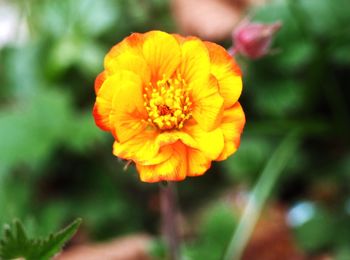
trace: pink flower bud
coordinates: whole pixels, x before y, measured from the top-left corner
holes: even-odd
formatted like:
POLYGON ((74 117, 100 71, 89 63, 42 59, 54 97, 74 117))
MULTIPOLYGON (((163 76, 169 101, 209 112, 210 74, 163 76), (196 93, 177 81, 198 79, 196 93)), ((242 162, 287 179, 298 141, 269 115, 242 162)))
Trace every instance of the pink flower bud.
POLYGON ((275 33, 281 28, 282 24, 281 22, 276 22, 272 24, 253 23, 248 20, 243 20, 237 27, 234 31, 233 34, 234 48, 233 46, 234 51, 238 52, 247 57, 253 59, 257 59, 269 53, 272 40, 275 33))

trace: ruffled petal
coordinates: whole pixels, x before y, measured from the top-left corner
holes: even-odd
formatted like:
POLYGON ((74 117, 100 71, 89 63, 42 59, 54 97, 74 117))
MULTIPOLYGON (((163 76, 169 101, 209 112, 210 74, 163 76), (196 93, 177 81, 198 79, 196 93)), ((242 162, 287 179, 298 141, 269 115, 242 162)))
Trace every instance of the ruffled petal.
POLYGON ((201 87, 208 81, 210 74, 210 61, 208 51, 204 43, 198 39, 194 37, 189 37, 181 43, 181 52, 182 56, 181 59, 181 63, 179 67, 178 72, 188 85, 191 89, 191 84, 196 84, 196 86, 201 87))
POLYGON ((211 73, 215 76, 218 81, 219 87, 219 91, 224 99, 224 104, 225 108, 229 108, 235 103, 236 103, 242 91, 242 83, 241 72, 238 66, 233 58, 228 54, 224 48, 214 43, 209 42, 205 42, 208 49, 210 58, 211 66, 211 73))
POLYGON ((112 110, 112 104, 113 98, 119 86, 120 85, 114 84, 114 78, 109 78, 104 81, 104 74, 102 73, 98 75, 98 76, 95 82, 95 91, 97 88, 97 95, 95 104, 93 110, 93 114, 95 121, 96 125, 100 127, 103 130, 107 131, 111 131, 113 127, 112 126, 110 118, 112 110))
POLYGON ((141 132, 136 136, 130 139, 126 142, 114 142, 114 153, 115 155, 124 159, 132 160, 138 163, 145 165, 150 165, 155 164, 168 159, 170 155, 167 152, 166 147, 180 141, 187 146, 193 147, 197 147, 197 143, 191 136, 186 133, 178 131, 162 132, 164 133, 159 132, 156 128, 149 126, 141 132))
POLYGON ((221 119, 223 111, 223 105, 224 101, 218 90, 217 80, 214 77, 210 77, 209 81, 206 84, 206 86, 200 85, 194 85, 191 91, 192 111, 192 116, 204 130, 209 131, 217 127, 221 119))
POLYGON ((127 70, 132 72, 136 74, 141 78, 142 82, 146 84, 150 82, 151 76, 151 71, 148 65, 144 59, 143 58, 143 57, 128 53, 123 53, 118 56, 110 61, 108 71, 109 74, 112 75, 122 70, 127 70))
POLYGON ((215 160, 221 153, 224 147, 224 139, 223 134, 220 128, 217 128, 211 131, 206 131, 201 128, 198 124, 188 123, 190 124, 186 124, 182 130, 187 133, 193 138, 196 143, 196 147, 190 146, 204 153, 206 157, 211 160, 215 160))
MULTIPOLYGON (((180 45, 189 37, 185 37, 181 35, 177 34, 171 34, 176 40, 180 45)), ((193 36, 188 36, 191 37, 193 36)))
POLYGON ((135 74, 128 71, 121 71, 105 80, 98 92, 93 112, 96 124, 103 130, 111 131, 118 140, 124 141, 132 137, 142 131, 146 126, 145 120, 147 117, 147 113, 143 105, 142 87, 140 78, 135 74))
POLYGON ((174 143, 179 140, 186 145, 190 147, 198 147, 196 140, 194 140, 192 136, 185 132, 174 130, 175 131, 165 132, 164 132, 158 135, 156 141, 160 147, 170 144, 174 143))
POLYGON ((179 45, 175 38, 171 35, 160 31, 152 31, 145 34, 145 37, 143 45, 143 55, 151 70, 152 77, 153 81, 161 80, 164 76, 167 79, 172 75, 178 66, 180 62, 181 58, 181 53, 179 45))
POLYGON ((122 54, 128 54, 142 57, 142 47, 144 40, 144 35, 139 33, 133 33, 122 41, 111 48, 111 49, 105 57, 104 62, 104 66, 107 71, 108 71, 113 68, 113 60, 117 57, 122 54))
POLYGON ((100 75, 99 73, 95 80, 94 87, 95 93, 97 96, 97 94, 99 90, 106 78, 106 75, 104 70, 102 73, 101 71, 100 75))
POLYGON ((115 130, 114 134, 120 142, 124 142, 128 140, 141 132, 146 128, 148 124, 146 121, 148 117, 144 104, 141 79, 135 74, 129 71, 122 71, 107 79, 109 85, 116 86, 112 104, 112 112, 110 116, 110 120, 114 130, 115 130))
POLYGON ((161 163, 154 165, 148 165, 148 166, 136 163, 136 166, 140 176, 140 179, 145 182, 173 181, 180 181, 186 178, 187 168, 187 160, 186 155, 187 153, 185 145, 178 141, 173 144, 168 146, 169 151, 171 151, 171 156, 166 160, 161 163))
POLYGON ((209 169, 211 165, 211 161, 205 154, 205 153, 195 149, 188 149, 187 156, 188 163, 188 167, 187 176, 198 176, 202 175, 209 169))
POLYGON ((241 134, 243 130, 245 123, 245 116, 243 111, 241 105, 237 102, 234 106, 227 110, 225 110, 224 114, 220 128, 222 131, 224 138, 224 148, 221 154, 216 160, 220 160, 219 161, 227 159, 227 157, 234 153, 239 147, 241 134))
POLYGON ((169 150, 161 148, 156 140, 156 139, 159 134, 155 129, 150 128, 146 128, 143 132, 127 141, 127 142, 122 143, 115 141, 113 147, 113 154, 124 159, 132 160, 136 163, 139 163, 145 165, 151 165, 160 163, 166 160, 171 156, 171 152, 169 150))

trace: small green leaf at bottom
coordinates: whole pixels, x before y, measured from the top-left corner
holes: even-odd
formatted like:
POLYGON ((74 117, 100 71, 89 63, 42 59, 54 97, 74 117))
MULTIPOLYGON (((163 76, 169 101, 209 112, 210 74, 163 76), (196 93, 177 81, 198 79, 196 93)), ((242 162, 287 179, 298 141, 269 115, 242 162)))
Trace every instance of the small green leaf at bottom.
POLYGON ((82 219, 77 219, 69 225, 63 229, 55 233, 51 234, 47 238, 33 239, 29 239, 22 224, 19 220, 14 220, 12 226, 8 225, 4 226, 3 236, 0 240, 0 259, 5 260, 19 258, 23 258, 27 260, 48 260, 60 251, 66 242, 75 234, 81 223, 82 219))

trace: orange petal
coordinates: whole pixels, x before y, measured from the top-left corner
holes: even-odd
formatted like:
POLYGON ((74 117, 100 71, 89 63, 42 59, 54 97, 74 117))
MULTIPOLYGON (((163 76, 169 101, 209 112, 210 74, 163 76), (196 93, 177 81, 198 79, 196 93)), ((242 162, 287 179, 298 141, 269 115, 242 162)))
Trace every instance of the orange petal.
POLYGON ((177 41, 180 45, 188 38, 186 37, 181 36, 183 35, 177 34, 171 34, 177 41))
POLYGON ((231 107, 238 99, 241 94, 242 90, 242 83, 241 72, 238 66, 233 58, 228 54, 224 48, 214 43, 209 42, 205 42, 208 49, 211 63, 211 73, 215 76, 218 81, 220 94, 223 96, 225 109, 231 107))
POLYGON ((202 152, 198 150, 192 149, 188 149, 187 157, 188 161, 188 169, 187 176, 197 176, 202 175, 210 168, 211 164, 211 160, 202 152))
POLYGON ((223 105, 224 101, 221 95, 219 94, 217 82, 214 77, 210 77, 210 79, 204 87, 202 84, 195 84, 191 90, 192 111, 192 116, 204 130, 209 131, 215 128, 221 120, 223 109, 223 105))
POLYGON ((95 91, 96 96, 99 90, 106 78, 105 71, 104 71, 99 74, 98 75, 95 80, 95 81, 94 87, 95 91))
POLYGON ((143 46, 143 54, 146 61, 151 69, 152 77, 155 81, 165 77, 166 79, 170 77, 173 73, 179 64, 181 59, 181 53, 179 45, 176 40, 172 35, 159 31, 152 31, 145 34, 145 38, 143 46))
POLYGON ((110 131, 111 129, 109 118, 109 115, 111 111, 111 102, 101 99, 97 101, 96 102, 93 108, 93 114, 95 122, 95 124, 103 130, 106 131, 110 131))
POLYGON ((194 37, 190 37, 181 43, 181 55, 182 53, 180 68, 179 66, 178 72, 185 81, 191 88, 191 84, 196 84, 201 87, 208 81, 210 73, 210 63, 208 51, 204 43, 200 40, 194 37))
POLYGON ((178 181, 182 180, 186 178, 187 170, 187 162, 186 164, 187 159, 186 157, 187 153, 185 145, 179 141, 169 146, 169 150, 170 148, 172 152, 171 155, 168 159, 163 162, 159 164, 146 166, 141 164, 135 163, 140 176, 140 179, 145 182, 173 181, 178 181))
MULTIPOLYGON (((113 84, 114 78, 109 78, 103 81, 102 85, 98 87, 98 90, 95 104, 93 110, 93 115, 97 126, 106 131, 111 131, 113 127, 112 128, 110 117, 112 110, 112 104, 113 98, 116 92, 119 85, 113 84)), ((99 74, 96 80, 97 84, 95 86, 99 84, 104 74, 99 74)))
POLYGON ((216 160, 224 160, 238 149, 240 143, 240 139, 245 123, 245 116, 243 111, 241 105, 237 102, 234 106, 229 109, 224 111, 224 115, 220 127, 224 136, 224 148, 221 154, 216 160))
POLYGON ((187 133, 194 139, 196 143, 196 147, 192 147, 204 153, 206 157, 211 160, 215 160, 221 153, 224 147, 224 139, 223 134, 220 128, 217 128, 211 131, 206 131, 201 128, 198 124, 189 124, 184 125, 183 131, 187 133))

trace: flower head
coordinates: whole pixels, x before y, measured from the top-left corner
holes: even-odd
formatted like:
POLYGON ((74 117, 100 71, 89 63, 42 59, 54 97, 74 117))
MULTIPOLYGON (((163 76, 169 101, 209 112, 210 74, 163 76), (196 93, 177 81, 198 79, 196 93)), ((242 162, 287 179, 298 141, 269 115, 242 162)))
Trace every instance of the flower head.
POLYGON ((272 24, 253 23, 248 20, 242 21, 233 32, 234 50, 249 58, 253 59, 257 59, 262 57, 269 53, 272 40, 274 35, 282 26, 281 22, 276 22, 272 24))
POLYGON ((242 88, 241 72, 233 59, 222 47, 210 42, 203 42, 197 38, 172 35, 159 31, 152 31, 144 34, 134 33, 112 48, 106 56, 104 62, 104 71, 97 76, 95 83, 96 101, 93 112, 96 124, 102 129, 111 132, 115 139, 113 150, 114 155, 134 162, 140 175, 141 181, 154 182, 165 180, 174 181, 184 180, 187 176, 196 176, 204 174, 214 160, 223 160, 236 151, 239 145, 241 133, 245 123, 244 113, 238 101, 242 88))

